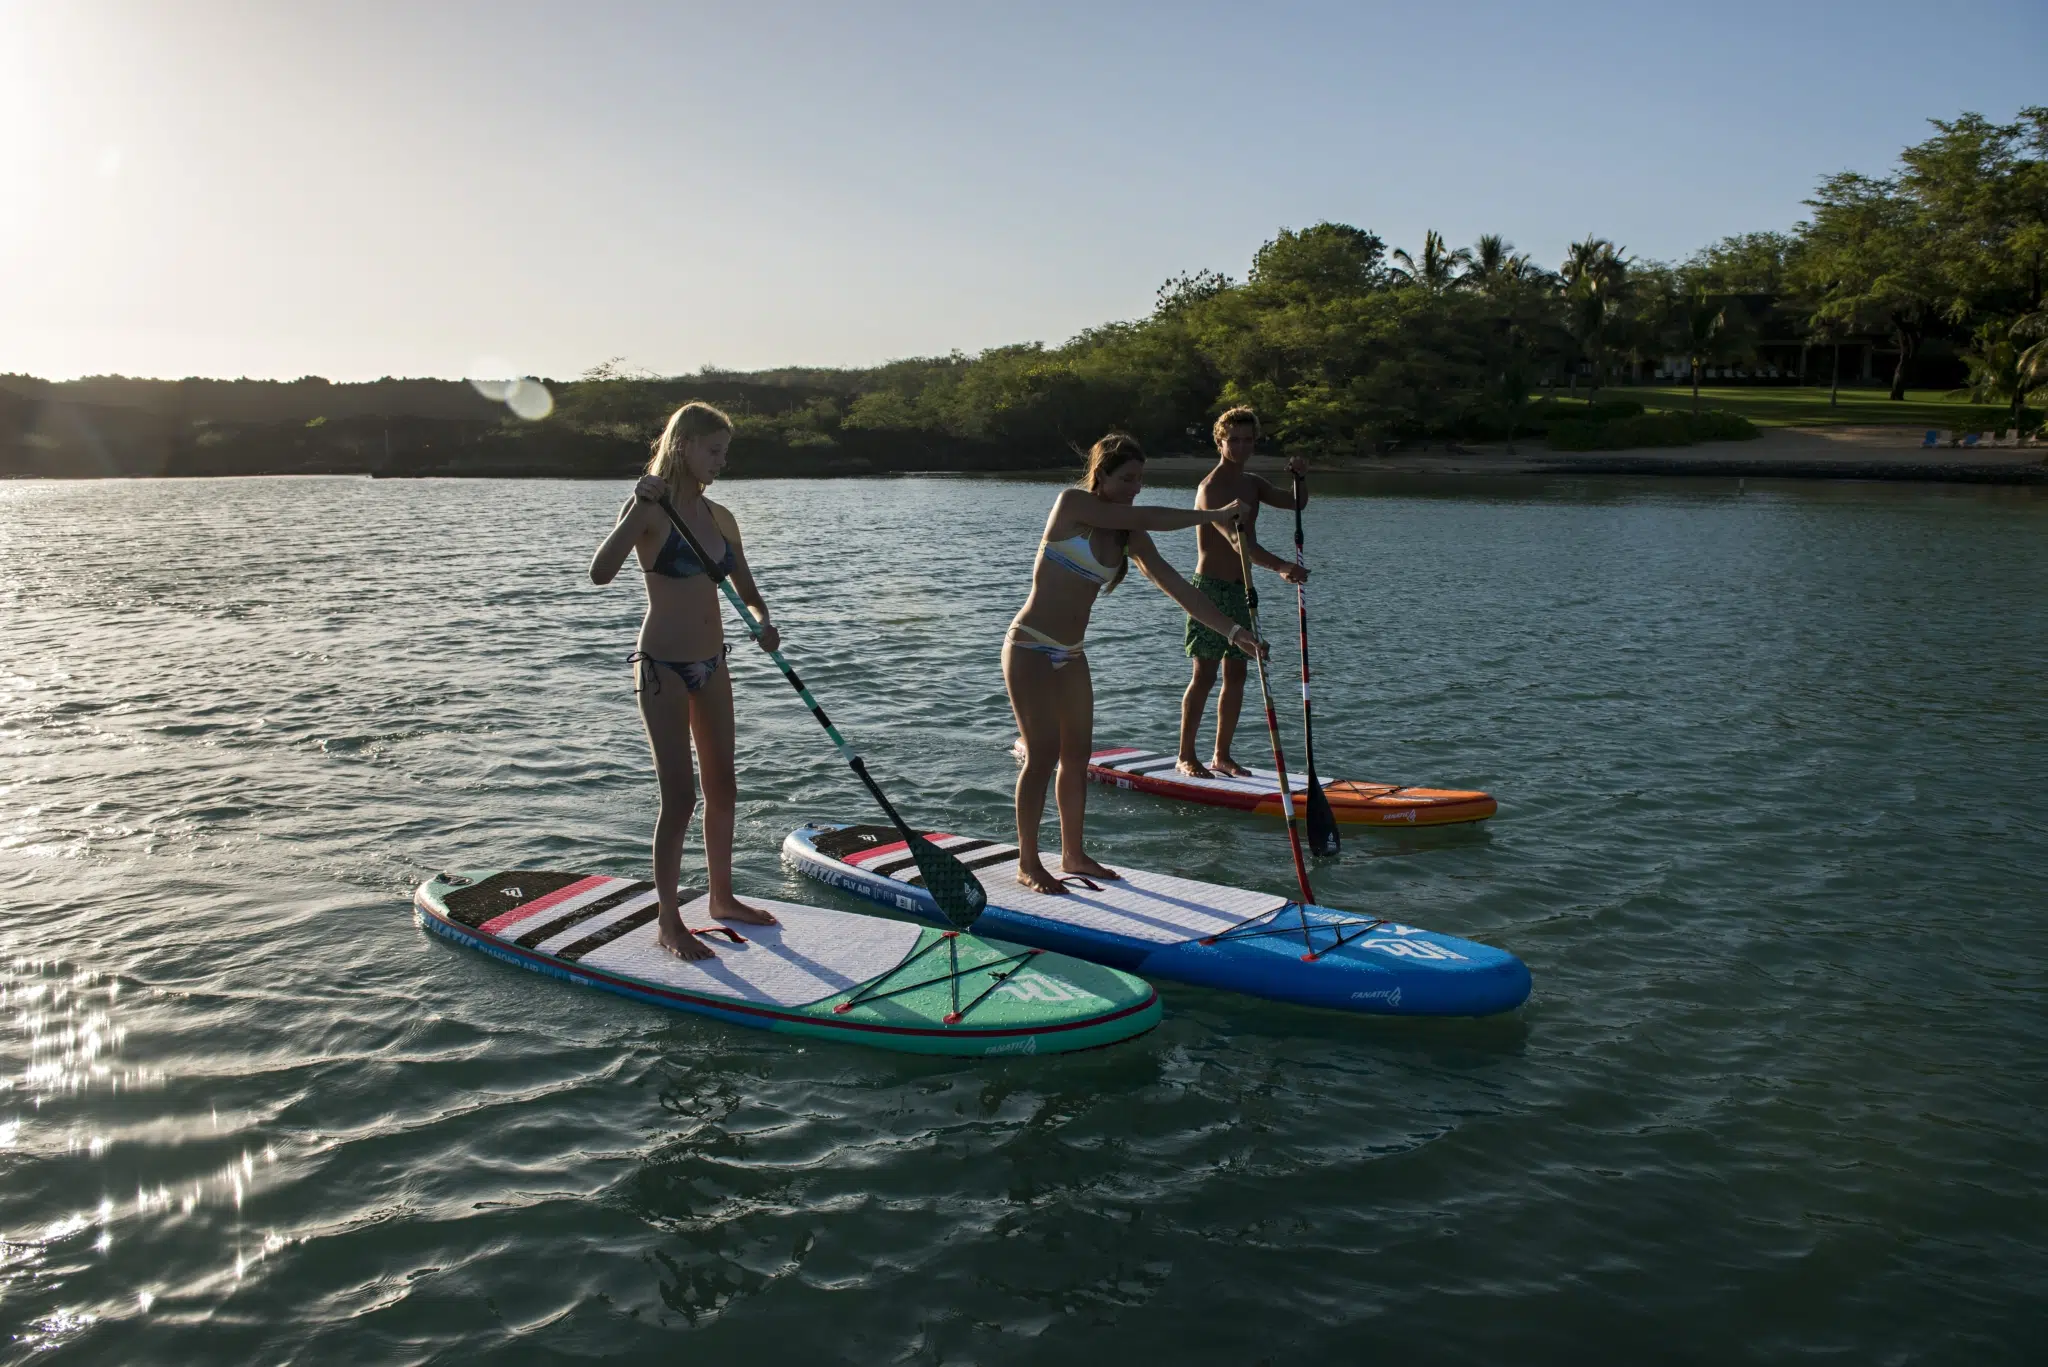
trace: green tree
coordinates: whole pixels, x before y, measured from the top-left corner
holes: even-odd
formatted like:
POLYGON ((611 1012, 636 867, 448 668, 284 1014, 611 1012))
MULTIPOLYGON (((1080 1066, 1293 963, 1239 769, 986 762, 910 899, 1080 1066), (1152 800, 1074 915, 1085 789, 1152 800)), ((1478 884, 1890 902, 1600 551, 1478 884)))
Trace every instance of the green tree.
POLYGON ((1263 293, 1320 299, 1363 292, 1385 284, 1385 244, 1376 234, 1348 225, 1325 222, 1297 231, 1283 229, 1276 238, 1263 245, 1253 259, 1249 282, 1263 293))
POLYGON ((1890 398, 1903 401, 1909 365, 1926 336, 1939 322, 1952 295, 1942 275, 1933 226, 1917 202, 1900 191, 1896 181, 1845 173, 1828 177, 1808 203, 1813 218, 1801 225, 1806 268, 1813 277, 1833 282, 1823 313, 1847 326, 1877 327, 1891 334, 1899 354, 1890 389, 1890 398))
POLYGON ((2048 261, 2048 107, 2024 109, 2016 121, 2000 125, 1971 112, 1953 121, 1931 120, 1937 135, 1902 152, 1896 190, 1916 205, 1934 245, 1934 267, 1945 294, 1944 311, 1953 320, 1969 317, 2013 319, 2042 305, 2045 265, 2048 261))

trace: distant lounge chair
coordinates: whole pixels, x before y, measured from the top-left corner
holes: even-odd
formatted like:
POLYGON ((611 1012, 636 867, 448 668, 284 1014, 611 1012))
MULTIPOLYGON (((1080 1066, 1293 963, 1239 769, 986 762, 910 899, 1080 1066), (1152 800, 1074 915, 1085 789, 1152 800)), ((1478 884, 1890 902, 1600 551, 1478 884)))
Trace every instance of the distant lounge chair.
POLYGON ((1970 432, 1965 436, 1962 444, 1965 449, 1975 448, 1979 443, 1981 434, 1977 432, 1970 432))
POLYGON ((1939 431, 1930 429, 1925 432, 1922 448, 1933 448, 1939 444, 1939 431))

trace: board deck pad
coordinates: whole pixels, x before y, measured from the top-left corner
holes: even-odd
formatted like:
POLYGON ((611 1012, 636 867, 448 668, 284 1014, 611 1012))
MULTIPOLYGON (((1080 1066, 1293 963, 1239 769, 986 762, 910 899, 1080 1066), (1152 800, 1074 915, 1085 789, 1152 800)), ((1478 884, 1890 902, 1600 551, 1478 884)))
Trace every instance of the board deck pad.
MULTIPOLYGON (((1274 913, 1291 904, 1284 897, 1137 870, 1119 870, 1125 877, 1115 881, 1068 876, 1068 894, 1059 897, 1033 891, 1016 882, 1018 855, 1017 846, 934 833, 933 843, 960 856, 996 902, 1008 910, 1152 944, 1172 944, 1215 934, 1274 913)), ((900 840, 862 847, 857 836, 850 840, 816 842, 822 853, 848 848, 848 853, 835 855, 855 867, 916 885, 921 881, 900 840)), ((851 828, 883 832, 888 828, 851 828)))
POLYGON ((685 961, 657 943, 657 897, 652 883, 611 876, 526 870, 432 879, 415 894, 416 911, 427 928, 527 968, 676 1007, 809 1034, 864 1035, 863 1042, 930 1053, 1049 1052, 1110 1042, 1148 1029, 1158 1016, 1156 995, 1143 981, 1098 966, 979 936, 939 933, 918 924, 753 897, 745 900, 774 914, 780 925, 711 921, 705 892, 682 892, 681 919, 715 951, 711 959, 685 961))
MULTIPOLYGON (((1250 777, 1213 776, 1205 779, 1179 773, 1175 754, 1124 746, 1097 749, 1090 757, 1089 774, 1096 782, 1180 800, 1279 815, 1282 806, 1277 771, 1249 765, 1250 777)), ((1338 822, 1348 824, 1389 825, 1440 825, 1482 820, 1496 813, 1497 803, 1489 794, 1474 790, 1452 790, 1350 780, 1323 781, 1321 785, 1338 822)), ((1305 813, 1307 785, 1304 773, 1290 773, 1289 788, 1298 814, 1305 813)))
MULTIPOLYGON (((926 838, 959 857, 982 881, 990 902, 978 926, 984 933, 1085 958, 1128 971, 1306 1004, 1377 1014, 1488 1015, 1516 1008, 1531 988, 1528 970, 1513 953, 1378 916, 1289 900, 1286 896, 1112 865, 1123 877, 1113 880, 1066 875, 1064 896, 1039 893, 1016 882, 1018 851, 1014 844, 934 831, 926 838)), ((887 826, 813 822, 797 829, 784 841, 784 856, 807 876, 929 920, 941 918, 899 836, 887 826)), ((1046 868, 1057 871, 1057 854, 1047 853, 1046 868)))

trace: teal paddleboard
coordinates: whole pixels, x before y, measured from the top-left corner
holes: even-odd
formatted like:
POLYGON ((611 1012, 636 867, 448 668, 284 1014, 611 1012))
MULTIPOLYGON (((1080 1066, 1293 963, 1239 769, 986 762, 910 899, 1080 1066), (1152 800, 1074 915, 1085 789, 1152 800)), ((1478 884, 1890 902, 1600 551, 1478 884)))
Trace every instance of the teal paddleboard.
POLYGON ((1141 1034, 1158 1024, 1161 1007, 1152 986, 1135 976, 1060 954, 911 923, 752 897, 747 902, 773 912, 778 927, 708 921, 704 893, 683 892, 683 920, 716 954, 707 961, 682 961, 655 943, 656 892, 650 882, 568 871, 527 869, 440 874, 419 886, 413 898, 417 922, 430 932, 529 970, 658 1005, 756 1028, 917 1053, 977 1056, 1063 1052, 1103 1046, 1141 1034))

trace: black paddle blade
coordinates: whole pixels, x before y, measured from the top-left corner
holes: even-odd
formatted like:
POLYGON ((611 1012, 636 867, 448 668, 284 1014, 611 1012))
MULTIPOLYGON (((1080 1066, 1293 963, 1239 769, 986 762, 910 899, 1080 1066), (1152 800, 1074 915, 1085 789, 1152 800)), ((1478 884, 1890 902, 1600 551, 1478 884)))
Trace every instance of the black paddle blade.
POLYGON ((972 927, 987 905, 987 892, 979 881, 957 857, 933 844, 923 836, 911 836, 908 844, 923 884, 949 922, 957 929, 964 930, 972 927))
POLYGON ((1311 773, 1308 777, 1308 786, 1306 804, 1306 822, 1311 851, 1318 856, 1333 856, 1339 854, 1341 845, 1334 813, 1327 798, 1315 776, 1311 773))

